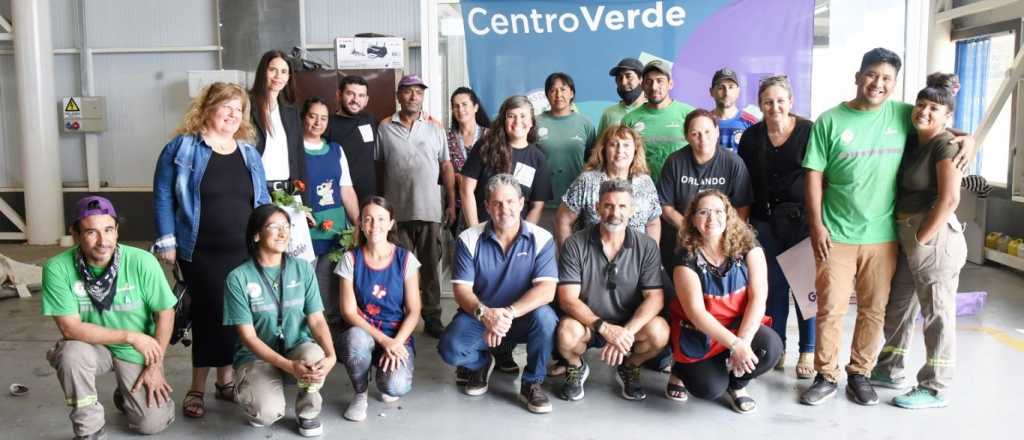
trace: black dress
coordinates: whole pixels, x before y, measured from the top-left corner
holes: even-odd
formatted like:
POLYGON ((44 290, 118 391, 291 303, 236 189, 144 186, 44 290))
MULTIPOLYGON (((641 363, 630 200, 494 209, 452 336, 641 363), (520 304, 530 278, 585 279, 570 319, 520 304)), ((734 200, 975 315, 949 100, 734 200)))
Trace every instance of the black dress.
POLYGON ((254 196, 251 177, 239 147, 233 153, 225 155, 213 153, 203 175, 200 185, 200 206, 198 235, 191 262, 180 261, 192 295, 193 335, 193 367, 219 367, 231 365, 238 342, 237 332, 233 326, 223 326, 224 285, 227 274, 247 258, 245 230, 249 216, 253 210, 254 196))

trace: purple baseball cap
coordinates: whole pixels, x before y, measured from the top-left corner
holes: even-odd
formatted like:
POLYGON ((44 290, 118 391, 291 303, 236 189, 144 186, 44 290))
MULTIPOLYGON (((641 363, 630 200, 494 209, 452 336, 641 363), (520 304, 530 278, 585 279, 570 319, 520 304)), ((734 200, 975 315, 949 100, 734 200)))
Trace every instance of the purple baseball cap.
POLYGON ((415 74, 410 74, 402 77, 398 84, 398 88, 410 86, 418 86, 425 89, 428 87, 419 76, 415 74))
POLYGON ((99 196, 88 196, 80 199, 76 204, 74 215, 72 219, 72 223, 76 223, 84 218, 95 215, 108 215, 116 219, 117 215, 112 203, 106 198, 99 196))

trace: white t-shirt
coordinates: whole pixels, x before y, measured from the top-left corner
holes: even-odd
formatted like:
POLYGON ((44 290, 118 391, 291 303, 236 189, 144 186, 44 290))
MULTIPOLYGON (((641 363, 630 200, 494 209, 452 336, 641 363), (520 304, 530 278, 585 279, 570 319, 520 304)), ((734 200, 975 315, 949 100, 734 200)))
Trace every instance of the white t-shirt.
POLYGON ((288 180, 290 176, 289 159, 287 140, 285 129, 280 114, 279 107, 275 107, 270 113, 270 126, 271 130, 267 130, 266 137, 265 148, 262 157, 262 162, 265 173, 266 180, 271 181, 288 180))
MULTIPOLYGON (((340 158, 339 162, 340 176, 339 187, 352 186, 351 174, 349 169, 349 165, 343 149, 339 147, 340 158)), ((310 143, 303 140, 305 150, 316 152, 327 146, 327 144, 323 142, 317 143, 310 143)))

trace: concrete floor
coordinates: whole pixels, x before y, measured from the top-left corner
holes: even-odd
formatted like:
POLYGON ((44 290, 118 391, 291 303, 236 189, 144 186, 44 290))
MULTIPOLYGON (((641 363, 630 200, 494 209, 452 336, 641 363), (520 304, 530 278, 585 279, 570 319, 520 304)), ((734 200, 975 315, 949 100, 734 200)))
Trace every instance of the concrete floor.
MULTIPOLYGON (((453 369, 444 365, 436 354, 436 341, 422 334, 416 334, 417 358, 413 392, 395 404, 384 404, 372 396, 367 421, 352 424, 340 417, 352 393, 344 368, 338 365, 325 385, 323 418, 327 438, 402 438, 575 439, 594 438, 625 439, 645 437, 744 438, 771 436, 777 438, 891 439, 902 438, 1019 438, 1014 427, 1024 414, 1019 400, 1024 389, 1024 279, 1021 274, 997 267, 969 265, 962 273, 960 291, 988 290, 988 302, 981 314, 959 320, 958 368, 950 408, 907 412, 887 404, 896 391, 878 389, 883 404, 865 408, 849 402, 841 390, 836 399, 815 408, 797 404, 798 395, 809 383, 794 378, 796 328, 791 319, 790 342, 786 372, 772 371, 750 385, 751 394, 760 402, 757 412, 747 415, 734 414, 725 403, 696 400, 679 405, 662 397, 666 375, 646 370, 642 375, 650 397, 644 402, 629 402, 618 397, 613 372, 590 353, 591 372, 585 400, 569 403, 553 397, 554 412, 547 415, 530 415, 515 399, 519 379, 495 372, 488 395, 474 398, 461 394, 454 385, 453 369)), ((31 391, 23 397, 0 395, 0 439, 55 439, 71 437, 70 425, 57 379, 43 355, 60 335, 52 321, 39 315, 40 301, 38 295, 28 299, 0 299, 0 390, 15 382, 27 385, 31 391)), ((208 398, 206 418, 194 420, 181 417, 160 437, 171 439, 220 438, 245 439, 298 438, 292 414, 268 429, 250 428, 236 406, 208 398)), ((189 382, 189 353, 177 345, 167 354, 168 376, 179 403, 189 382)), ((111 399, 114 377, 108 374, 99 380, 100 400, 108 410, 107 430, 110 438, 135 437, 126 431, 126 419, 114 410, 111 399)), ((30 248, 18 245, 0 245, 0 253, 35 264, 58 251, 54 248, 30 248)), ((915 368, 923 362, 923 348, 919 336, 909 364, 915 368)), ((453 301, 445 299, 446 320, 454 309, 453 301)), ((522 347, 515 354, 521 365, 526 361, 522 347)), ((852 331, 852 313, 847 320, 847 338, 852 331)), ((548 380, 549 389, 554 390, 560 379, 548 380)))

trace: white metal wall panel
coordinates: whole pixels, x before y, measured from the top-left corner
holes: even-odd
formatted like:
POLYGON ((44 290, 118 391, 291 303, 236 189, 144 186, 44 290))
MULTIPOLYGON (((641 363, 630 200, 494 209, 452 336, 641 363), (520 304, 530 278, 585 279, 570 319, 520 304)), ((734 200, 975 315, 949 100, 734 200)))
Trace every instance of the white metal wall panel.
POLYGON ((420 5, 418 0, 306 0, 306 44, 321 44, 332 43, 337 36, 349 36, 359 33, 374 32, 402 37, 409 41, 418 41, 420 37, 420 5))
POLYGON ((94 48, 193 46, 213 45, 217 41, 215 22, 215 0, 177 0, 173 1, 157 0, 86 0, 85 14, 87 14, 89 33, 89 45, 94 48))
MULTIPOLYGON (((17 106, 17 89, 13 55, 0 55, 0 163, 0 187, 22 187, 20 133, 17 106)), ((62 180, 66 182, 85 181, 85 173, 83 143, 81 135, 59 135, 59 146, 61 157, 62 180)), ((79 64, 77 55, 56 55, 54 61, 55 95, 58 99, 64 96, 80 95, 79 64)), ((59 127, 60 121, 55 119, 54 125, 59 127)), ((52 103, 55 107, 60 105, 60 101, 52 103)))
POLYGON ((51 0, 51 7, 50 11, 51 21, 51 36, 54 49, 78 48, 81 30, 79 15, 79 4, 81 0, 51 0))
POLYGON ((178 53, 174 54, 111 54, 97 55, 95 61, 96 93, 107 97, 108 131, 99 136, 100 152, 100 177, 115 187, 146 187, 152 184, 153 171, 159 152, 170 139, 171 132, 177 127, 188 105, 187 70, 216 70, 216 55, 212 53, 178 53))

